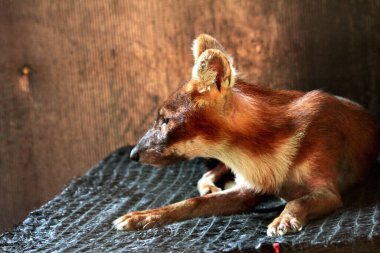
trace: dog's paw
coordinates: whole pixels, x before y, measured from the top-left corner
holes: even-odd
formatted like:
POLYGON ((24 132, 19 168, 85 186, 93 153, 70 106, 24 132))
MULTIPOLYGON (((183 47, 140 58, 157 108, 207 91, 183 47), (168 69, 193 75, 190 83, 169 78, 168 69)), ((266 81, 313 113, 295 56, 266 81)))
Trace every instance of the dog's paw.
POLYGON ((267 231, 267 235, 273 237, 278 236, 282 236, 288 234, 297 232, 301 230, 302 230, 303 224, 297 217, 294 217, 288 214, 285 214, 281 215, 275 219, 273 221, 268 227, 267 231))
POLYGON ((132 212, 122 216, 115 220, 113 222, 114 227, 118 230, 126 230, 130 231, 139 230, 144 230, 163 225, 169 223, 169 219, 165 218, 160 212, 156 212, 153 210, 147 210, 149 211, 136 212, 132 212))
POLYGON ((198 186, 198 190, 201 196, 208 194, 217 192, 222 191, 222 189, 217 187, 214 185, 201 185, 203 186, 198 186))

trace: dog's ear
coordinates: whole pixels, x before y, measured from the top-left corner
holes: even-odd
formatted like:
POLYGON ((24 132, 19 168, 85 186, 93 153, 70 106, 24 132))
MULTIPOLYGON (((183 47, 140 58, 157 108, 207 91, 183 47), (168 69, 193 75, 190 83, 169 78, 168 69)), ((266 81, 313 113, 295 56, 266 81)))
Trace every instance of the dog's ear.
MULTIPOLYGON (((211 36, 207 34, 200 34, 193 42, 192 50, 194 58, 195 63, 199 57, 202 53, 208 49, 217 49, 224 53, 228 58, 230 58, 230 57, 227 53, 223 47, 216 39, 211 36)), ((231 60, 233 60, 232 59, 228 59, 231 60)))
POLYGON ((206 91, 209 91, 215 87, 220 91, 223 89, 227 89, 233 87, 236 74, 234 69, 229 58, 225 53, 218 49, 206 49, 196 58, 195 64, 192 70, 192 79, 196 82, 197 90, 202 93, 206 91))

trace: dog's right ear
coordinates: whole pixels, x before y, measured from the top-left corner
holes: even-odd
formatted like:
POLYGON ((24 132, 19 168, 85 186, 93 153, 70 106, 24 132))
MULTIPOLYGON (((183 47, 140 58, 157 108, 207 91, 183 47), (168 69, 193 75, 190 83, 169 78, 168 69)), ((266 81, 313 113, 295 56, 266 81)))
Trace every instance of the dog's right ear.
POLYGON ((207 34, 200 34, 193 42, 192 50, 194 58, 195 63, 199 57, 202 53, 208 49, 217 49, 224 53, 228 59, 232 64, 232 60, 223 47, 216 39, 211 36, 207 34))

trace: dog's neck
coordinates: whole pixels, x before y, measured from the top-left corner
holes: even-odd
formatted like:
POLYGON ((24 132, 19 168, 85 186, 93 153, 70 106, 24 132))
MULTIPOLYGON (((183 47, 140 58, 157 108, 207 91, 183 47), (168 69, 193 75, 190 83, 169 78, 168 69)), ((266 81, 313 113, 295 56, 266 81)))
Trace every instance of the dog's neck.
POLYGON ((276 102, 273 98, 274 91, 261 89, 257 86, 253 86, 248 89, 237 84, 226 102, 230 111, 224 115, 224 119, 226 132, 225 139, 220 144, 210 149, 211 156, 225 163, 237 176, 239 182, 249 186, 257 191, 273 193, 278 190, 283 181, 285 180, 293 160, 297 153, 300 142, 303 136, 303 132, 296 129, 291 120, 286 113, 286 102, 276 102))

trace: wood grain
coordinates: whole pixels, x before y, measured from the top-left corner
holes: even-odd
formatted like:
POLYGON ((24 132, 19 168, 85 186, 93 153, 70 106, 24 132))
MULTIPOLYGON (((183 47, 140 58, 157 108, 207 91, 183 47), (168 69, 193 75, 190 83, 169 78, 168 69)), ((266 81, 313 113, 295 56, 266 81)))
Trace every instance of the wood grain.
POLYGON ((157 106, 181 83, 189 79, 192 65, 191 43, 197 34, 206 32, 217 38, 234 57, 238 70, 254 81, 266 86, 307 90, 322 89, 360 102, 379 118, 380 114, 380 36, 380 1, 208 1, 163 0, 159 1, 76 1, 0 0, 0 207, 0 231, 6 231, 24 218, 27 212, 47 201, 60 191, 71 179, 82 174, 109 152, 121 145, 134 143, 152 123, 157 106), (20 80, 19 69, 25 64, 30 65, 32 71, 27 88, 20 80))

